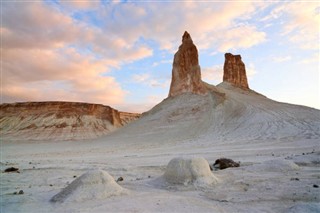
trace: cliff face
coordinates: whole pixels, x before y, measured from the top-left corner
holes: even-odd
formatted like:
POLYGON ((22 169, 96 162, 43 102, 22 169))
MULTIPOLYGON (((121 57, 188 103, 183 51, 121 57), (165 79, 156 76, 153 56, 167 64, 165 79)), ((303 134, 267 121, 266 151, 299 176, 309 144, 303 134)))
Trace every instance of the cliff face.
POLYGON ((227 82, 232 84, 234 86, 247 90, 249 89, 249 87, 247 79, 245 65, 242 61, 240 55, 234 55, 230 53, 226 53, 225 55, 224 72, 223 78, 223 82, 227 82))
POLYGON ((0 126, 1 136, 6 139, 19 140, 71 140, 95 138, 101 135, 105 135, 130 122, 139 118, 139 114, 130 113, 126 116, 121 116, 122 113, 108 106, 96 104, 65 102, 24 102, 26 103, 2 104, 0 106, 0 126))
POLYGON ((178 52, 174 55, 174 59, 172 73, 172 79, 170 88, 169 97, 173 97, 185 93, 201 94, 202 95, 208 93, 206 88, 201 80, 201 73, 198 58, 198 51, 191 38, 188 32, 185 32, 182 38, 182 43, 179 48, 178 52))

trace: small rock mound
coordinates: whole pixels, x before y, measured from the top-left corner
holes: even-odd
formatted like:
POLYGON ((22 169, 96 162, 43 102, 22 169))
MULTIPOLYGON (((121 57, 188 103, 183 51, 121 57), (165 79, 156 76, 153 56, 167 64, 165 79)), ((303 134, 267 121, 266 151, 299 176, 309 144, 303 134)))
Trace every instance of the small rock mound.
POLYGON ((285 172, 299 170, 300 168, 298 165, 291 161, 282 159, 276 159, 274 160, 270 160, 263 162, 262 163, 253 165, 250 169, 253 170, 257 171, 274 172, 285 172))
POLYGON ((127 190, 122 188, 121 186, 116 183, 113 177, 109 175, 106 171, 100 170, 94 170, 86 173, 76 179, 59 193, 52 197, 51 202, 81 201, 94 199, 109 198, 107 197, 115 196, 127 193, 127 190))
POLYGON ((181 184, 185 185, 192 184, 213 184, 217 183, 217 179, 212 173, 209 166, 208 161, 203 158, 194 158, 190 159, 184 158, 174 158, 168 163, 165 174, 164 173, 164 178, 168 183, 175 184, 181 184))
POLYGON ((217 168, 222 170, 230 167, 239 167, 240 165, 240 164, 236 162, 231 159, 223 158, 219 158, 221 159, 217 159, 213 165, 214 168, 217 168))

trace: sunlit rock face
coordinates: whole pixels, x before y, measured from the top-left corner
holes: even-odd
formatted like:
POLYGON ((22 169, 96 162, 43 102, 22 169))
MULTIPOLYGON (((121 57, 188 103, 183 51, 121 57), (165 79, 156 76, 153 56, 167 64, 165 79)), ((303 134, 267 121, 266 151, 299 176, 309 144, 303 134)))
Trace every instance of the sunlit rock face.
POLYGON ((198 51, 191 38, 188 32, 185 32, 182 38, 182 43, 179 48, 179 49, 174 56, 173 66, 172 73, 172 79, 170 88, 169 97, 173 97, 185 93, 190 93, 203 95, 207 93, 207 89, 201 80, 201 72, 198 59, 198 51))
POLYGON ((226 53, 225 55, 224 72, 223 78, 223 82, 227 82, 232 84, 234 86, 239 87, 243 89, 249 89, 249 87, 247 79, 245 65, 242 61, 241 59, 241 55, 234 55, 230 53, 226 53))
POLYGON ((67 140, 90 139, 105 135, 117 129, 130 122, 139 118, 140 114, 120 112, 117 110, 110 107, 99 104, 95 104, 71 102, 22 102, 24 103, 2 104, 0 106, 0 131, 3 138, 11 140, 67 140))

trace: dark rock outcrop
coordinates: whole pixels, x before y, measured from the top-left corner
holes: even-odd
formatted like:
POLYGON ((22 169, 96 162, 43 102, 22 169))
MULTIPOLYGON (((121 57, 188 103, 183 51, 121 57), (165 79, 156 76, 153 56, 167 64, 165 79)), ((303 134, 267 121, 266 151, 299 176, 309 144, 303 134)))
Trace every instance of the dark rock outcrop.
POLYGON ((224 71, 223 78, 223 82, 227 82, 232 84, 234 86, 247 90, 249 89, 249 87, 247 79, 245 65, 242 61, 240 55, 234 55, 230 53, 226 53, 225 56, 224 71))
POLYGON ((190 93, 203 95, 207 93, 207 89, 201 80, 201 73, 198 58, 198 51, 191 38, 188 32, 185 32, 182 38, 182 43, 179 48, 179 49, 174 56, 174 59, 172 73, 172 79, 170 88, 169 97, 173 97, 185 93, 190 93))
POLYGON ((219 158, 221 159, 217 159, 213 165, 214 168, 217 168, 223 170, 221 169, 225 169, 231 167, 239 167, 240 165, 240 163, 235 162, 231 159, 223 158, 219 158))
POLYGON ((10 172, 18 172, 19 170, 19 168, 11 167, 7 168, 3 171, 7 173, 10 172))

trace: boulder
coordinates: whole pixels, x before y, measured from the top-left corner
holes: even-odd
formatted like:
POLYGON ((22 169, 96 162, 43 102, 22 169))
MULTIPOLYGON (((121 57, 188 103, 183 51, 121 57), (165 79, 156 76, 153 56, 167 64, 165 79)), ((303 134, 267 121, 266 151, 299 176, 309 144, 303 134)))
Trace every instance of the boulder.
POLYGON ((217 179, 212 173, 209 166, 208 161, 203 158, 173 158, 168 164, 164 175, 164 179, 171 184, 180 184, 184 185, 195 184, 213 184, 217 183, 217 179))

